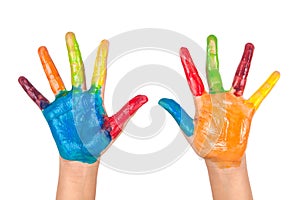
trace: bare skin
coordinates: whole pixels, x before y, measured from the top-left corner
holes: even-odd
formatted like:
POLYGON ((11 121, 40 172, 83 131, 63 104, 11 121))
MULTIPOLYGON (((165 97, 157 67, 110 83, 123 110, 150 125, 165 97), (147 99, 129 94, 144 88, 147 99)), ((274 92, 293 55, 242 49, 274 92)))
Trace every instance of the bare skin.
POLYGON ((99 161, 92 164, 83 163, 81 162, 64 160, 64 159, 60 157, 59 168, 59 177, 57 189, 56 199, 59 200, 71 199, 74 200, 94 200, 96 195, 97 173, 98 173, 99 161))
POLYGON ((208 171, 210 182, 213 198, 215 200, 252 200, 253 198, 251 189, 247 170, 246 157, 244 156, 241 161, 241 163, 238 167, 226 168, 221 168, 213 162, 206 158, 206 164, 208 171))

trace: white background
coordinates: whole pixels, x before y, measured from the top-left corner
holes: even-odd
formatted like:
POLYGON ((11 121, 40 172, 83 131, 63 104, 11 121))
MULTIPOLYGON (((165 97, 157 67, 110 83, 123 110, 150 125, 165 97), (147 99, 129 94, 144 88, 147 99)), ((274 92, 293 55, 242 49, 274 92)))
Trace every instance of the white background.
MULTIPOLYGON (((298 4, 294 1, 165 1, 158 0, 147 1, 86 1, 82 4, 77 1, 13 1, 0 2, 0 35, 1 83, 2 89, 0 102, 1 124, 0 152, 1 157, 0 172, 0 199, 54 199, 58 174, 58 153, 47 124, 39 110, 26 95, 18 84, 16 79, 21 75, 25 75, 52 101, 53 97, 37 55, 38 46, 46 45, 54 60, 66 85, 70 89, 70 78, 64 36, 66 32, 72 31, 76 34, 84 59, 103 38, 109 38, 126 31, 141 28, 161 28, 176 31, 189 37, 205 48, 208 34, 215 34, 219 41, 219 51, 220 69, 225 87, 229 88, 237 65, 246 42, 253 42, 256 48, 244 97, 249 97, 269 75, 273 70, 281 71, 281 77, 277 85, 260 107, 253 120, 247 151, 248 170, 255 199, 300 199, 299 188, 300 173, 299 156, 299 106, 298 102, 299 74, 299 48, 300 42, 299 21, 300 17, 298 4)), ((97 199, 192 199, 212 199, 206 168, 203 160, 199 159, 190 148, 187 153, 177 162, 164 170, 154 173, 142 175, 133 175, 120 173, 100 165, 97 190, 97 199)), ((155 89, 142 91, 150 97, 155 97, 155 89)), ((165 131, 172 135, 171 128, 166 127, 165 131)), ((108 78, 114 80, 114 75, 109 73, 108 78)), ((157 103, 151 100, 150 106, 157 103)), ((146 120, 148 114, 143 112, 146 120)), ((112 101, 107 97, 106 102, 112 101)))

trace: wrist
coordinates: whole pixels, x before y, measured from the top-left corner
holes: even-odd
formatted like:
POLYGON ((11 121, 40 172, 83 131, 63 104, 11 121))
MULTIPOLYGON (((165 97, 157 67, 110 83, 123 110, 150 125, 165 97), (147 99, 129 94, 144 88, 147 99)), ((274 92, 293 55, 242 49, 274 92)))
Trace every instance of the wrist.
POLYGON ((97 176, 99 165, 100 162, 98 160, 94 163, 91 164, 79 162, 77 161, 72 161, 66 160, 60 157, 59 164, 59 168, 60 176, 67 176, 71 178, 73 177, 76 178, 85 178, 95 176, 97 176))
POLYGON ((211 170, 215 171, 219 173, 223 173, 227 174, 234 173, 241 170, 247 170, 246 158, 245 154, 241 159, 240 161, 232 162, 220 162, 213 160, 209 159, 205 159, 205 162, 208 169, 211 170))
POLYGON ((95 199, 96 190, 97 176, 99 164, 99 161, 94 162, 96 163, 90 164, 74 161, 69 161, 64 159, 60 157, 59 168, 59 178, 57 190, 57 200, 71 199, 76 200, 82 200, 80 199, 90 200, 95 199))
POLYGON ((248 200, 252 199, 252 195, 247 169, 246 158, 244 155, 239 165, 237 166, 226 168, 219 167, 219 163, 214 162, 210 160, 205 160, 209 175, 210 182, 212 190, 213 195, 213 199, 217 200, 219 199, 226 200, 228 199, 233 200, 237 199, 238 200, 248 200))

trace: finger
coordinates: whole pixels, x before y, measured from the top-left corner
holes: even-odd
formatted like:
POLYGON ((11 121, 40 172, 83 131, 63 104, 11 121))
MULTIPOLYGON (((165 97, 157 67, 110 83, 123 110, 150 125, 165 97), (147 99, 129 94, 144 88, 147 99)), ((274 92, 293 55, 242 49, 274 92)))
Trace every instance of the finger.
POLYGON ((18 80, 19 83, 30 98, 36 103, 38 107, 42 110, 48 106, 50 104, 48 100, 32 85, 25 77, 21 76, 18 80))
POLYGON ((185 111, 178 103, 171 99, 162 98, 158 103, 161 106, 169 112, 175 120, 181 129, 185 134, 185 135, 189 137, 193 135, 194 129, 193 119, 188 115, 185 111))
POLYGON ((181 60, 188 83, 191 91, 194 96, 200 96, 203 94, 204 90, 204 86, 202 81, 194 64, 190 54, 187 48, 183 47, 180 50, 180 56, 181 60))
POLYGON ((236 96, 242 96, 245 88, 248 74, 250 67, 253 54, 254 50, 254 45, 250 43, 247 43, 245 46, 244 52, 241 60, 237 69, 232 85, 232 91, 235 95, 236 96))
POLYGON ((219 72, 218 50, 217 43, 217 39, 214 35, 210 35, 207 39, 207 51, 206 66, 207 78, 209 86, 210 93, 219 93, 224 92, 221 76, 219 72))
POLYGON ((108 40, 102 40, 98 48, 95 62, 94 66, 94 70, 92 80, 92 84, 91 89, 92 91, 96 91, 101 89, 102 98, 103 98, 104 90, 104 86, 106 78, 107 68, 107 60, 109 43, 108 40))
POLYGON ((51 88, 54 94, 54 95, 58 95, 60 92, 65 90, 65 87, 63 82, 50 56, 46 47, 43 46, 38 49, 38 52, 42 65, 45 72, 51 88))
POLYGON ((148 98, 146 96, 142 95, 137 95, 139 96, 134 97, 115 114, 112 116, 108 118, 108 122, 107 120, 104 125, 107 129, 109 125, 111 129, 110 135, 114 140, 121 132, 127 122, 132 115, 144 104, 148 101, 148 98))
POLYGON ((270 75, 270 76, 258 90, 249 98, 248 102, 252 103, 255 109, 256 110, 257 110, 259 106, 264 99, 269 93, 275 85, 279 78, 280 78, 280 74, 277 70, 270 75))
POLYGON ((66 35, 66 43, 68 51, 69 60, 71 69, 71 73, 72 83, 73 88, 78 89, 85 90, 86 88, 85 77, 84 70, 84 66, 81 55, 80 51, 79 46, 75 37, 74 33, 70 32, 69 31, 66 35))

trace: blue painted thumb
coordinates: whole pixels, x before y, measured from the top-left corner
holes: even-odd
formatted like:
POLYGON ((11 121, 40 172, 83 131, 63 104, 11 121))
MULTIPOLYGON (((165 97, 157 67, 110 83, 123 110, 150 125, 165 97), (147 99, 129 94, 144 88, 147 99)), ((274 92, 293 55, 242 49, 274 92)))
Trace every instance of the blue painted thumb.
POLYGON ((191 118, 179 104, 173 100, 171 99, 163 98, 159 100, 158 104, 168 111, 172 116, 175 120, 181 129, 185 134, 185 135, 189 137, 193 135, 194 129, 193 119, 191 118))

